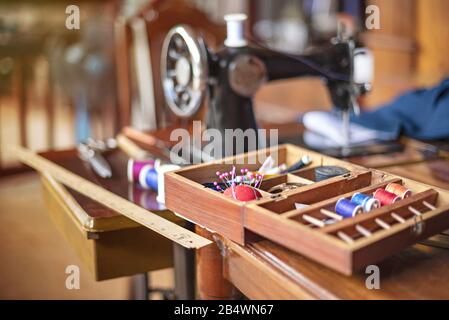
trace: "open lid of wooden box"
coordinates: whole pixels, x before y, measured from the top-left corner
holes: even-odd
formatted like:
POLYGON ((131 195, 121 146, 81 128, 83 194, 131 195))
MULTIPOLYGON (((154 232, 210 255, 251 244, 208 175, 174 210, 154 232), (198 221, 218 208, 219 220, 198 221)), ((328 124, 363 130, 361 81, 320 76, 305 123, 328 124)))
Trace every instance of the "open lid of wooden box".
POLYGON ((166 175, 165 191, 167 207, 185 218, 214 231, 240 244, 244 244, 252 240, 250 235, 257 234, 278 243, 319 262, 333 269, 348 275, 361 268, 378 261, 406 247, 449 228, 449 192, 407 179, 376 170, 368 169, 290 145, 284 145, 277 147, 184 168, 166 175), (285 163, 289 166, 295 163, 304 155, 309 155, 313 161, 311 166, 295 172, 265 179, 260 187, 266 196, 258 200, 247 202, 241 202, 225 196, 223 193, 207 188, 202 184, 214 181, 216 171, 227 171, 234 166, 238 169, 257 170, 269 154, 280 164, 285 163), (324 223, 335 210, 335 203, 342 198, 350 199, 354 193, 370 194, 392 182, 401 184, 413 191, 412 196, 395 203, 352 218, 337 221, 329 225, 324 223), (316 183, 315 168, 330 165, 346 168, 350 173, 316 183), (273 186, 288 182, 301 183, 301 187, 274 194, 268 192, 273 186), (319 226, 309 222, 314 221, 322 221, 323 225, 319 226), (294 208, 297 203, 305 206, 301 209, 294 208))

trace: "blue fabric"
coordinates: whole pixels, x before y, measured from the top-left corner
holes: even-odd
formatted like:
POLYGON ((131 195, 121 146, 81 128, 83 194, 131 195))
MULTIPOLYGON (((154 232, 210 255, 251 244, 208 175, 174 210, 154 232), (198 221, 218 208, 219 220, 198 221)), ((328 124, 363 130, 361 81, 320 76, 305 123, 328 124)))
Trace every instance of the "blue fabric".
POLYGON ((398 136, 402 134, 417 139, 428 140, 445 139, 449 140, 449 78, 441 82, 438 86, 427 89, 421 89, 404 94, 391 103, 380 108, 372 112, 364 112, 358 117, 352 117, 351 121, 369 128, 390 133, 398 136))

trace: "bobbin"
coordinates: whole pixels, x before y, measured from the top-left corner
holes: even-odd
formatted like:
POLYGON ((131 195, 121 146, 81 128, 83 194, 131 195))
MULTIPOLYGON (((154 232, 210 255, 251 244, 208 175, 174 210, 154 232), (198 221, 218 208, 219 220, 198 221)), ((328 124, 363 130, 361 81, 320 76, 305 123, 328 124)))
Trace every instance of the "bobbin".
POLYGON ((128 160, 127 167, 127 173, 128 181, 131 182, 138 182, 139 180, 139 176, 140 172, 144 167, 148 165, 153 167, 157 167, 161 164, 159 159, 153 160, 154 159, 142 160, 136 160, 131 158, 128 160))

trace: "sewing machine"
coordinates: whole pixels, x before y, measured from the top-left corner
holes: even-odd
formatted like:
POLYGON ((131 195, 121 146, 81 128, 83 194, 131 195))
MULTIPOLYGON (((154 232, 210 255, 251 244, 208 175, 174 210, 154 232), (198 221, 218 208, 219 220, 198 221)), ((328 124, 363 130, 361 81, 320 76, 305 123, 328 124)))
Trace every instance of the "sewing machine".
POLYGON ((369 91, 373 68, 369 51, 362 48, 356 48, 354 40, 344 36, 342 31, 326 48, 317 48, 300 56, 277 52, 247 40, 244 35, 245 14, 234 14, 225 16, 227 24, 227 37, 221 50, 213 53, 205 44, 201 36, 188 26, 182 25, 174 27, 168 34, 163 45, 161 67, 162 80, 166 101, 171 110, 179 117, 186 118, 193 116, 199 109, 205 97, 209 97, 207 124, 208 128, 214 128, 223 133, 225 129, 257 129, 252 100, 255 93, 265 82, 296 77, 312 76, 321 78, 328 88, 333 105, 342 115, 345 141, 349 141, 349 116, 351 112, 359 113, 357 98, 369 91))

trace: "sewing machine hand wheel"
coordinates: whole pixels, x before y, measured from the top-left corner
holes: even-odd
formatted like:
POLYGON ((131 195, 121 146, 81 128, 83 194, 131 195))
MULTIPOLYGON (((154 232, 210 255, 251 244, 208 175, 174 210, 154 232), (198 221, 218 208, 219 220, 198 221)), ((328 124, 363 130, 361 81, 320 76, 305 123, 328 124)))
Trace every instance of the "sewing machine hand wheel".
POLYGON ((208 73, 207 54, 207 50, 204 44, 192 28, 187 26, 181 25, 171 29, 164 40, 161 56, 161 75, 164 93, 166 101, 170 109, 179 117, 188 118, 193 116, 199 109, 206 91, 206 84, 208 73))

